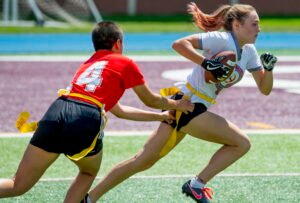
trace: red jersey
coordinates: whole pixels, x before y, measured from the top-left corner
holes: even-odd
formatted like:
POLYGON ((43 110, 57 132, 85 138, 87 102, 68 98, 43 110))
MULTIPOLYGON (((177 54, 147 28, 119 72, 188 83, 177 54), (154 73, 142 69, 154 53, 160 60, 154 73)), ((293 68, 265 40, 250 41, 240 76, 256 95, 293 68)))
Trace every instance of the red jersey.
POLYGON ((145 82, 144 78, 139 68, 132 60, 125 56, 106 50, 99 50, 93 56, 84 63, 80 65, 72 80, 71 93, 78 93, 89 96, 96 99, 105 105, 105 111, 109 110, 116 104, 123 94, 126 89, 131 88, 138 85, 144 84, 145 82))

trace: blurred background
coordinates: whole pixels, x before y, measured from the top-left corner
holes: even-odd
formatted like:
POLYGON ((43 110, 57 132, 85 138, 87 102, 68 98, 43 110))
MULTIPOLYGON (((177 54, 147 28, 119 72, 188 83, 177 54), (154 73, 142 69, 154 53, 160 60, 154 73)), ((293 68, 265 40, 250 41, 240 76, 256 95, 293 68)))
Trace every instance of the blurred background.
MULTIPOLYGON (((93 51, 90 40, 90 32, 96 22, 104 20, 111 20, 117 22, 125 32, 125 52, 131 54, 147 54, 151 53, 158 54, 173 54, 170 46, 172 41, 177 38, 200 30, 193 26, 191 16, 186 13, 186 4, 190 2, 189 0, 175 0, 171 1, 151 0, 43 0, 0 0, 0 54, 47 54, 51 53, 78 54, 86 54, 93 51)), ((283 55, 297 55, 299 51, 300 41, 300 0, 267 0, 263 1, 253 0, 194 0, 197 4, 204 12, 209 13, 221 5, 238 3, 249 4, 256 8, 261 18, 261 22, 262 34, 258 37, 257 46, 259 50, 263 51, 271 49, 276 53, 283 55)))
MULTIPOLYGON (((102 16, 110 17, 113 15, 119 15, 130 17, 153 16, 163 16, 186 15, 186 4, 190 2, 190 0, 178 0, 168 1, 154 0, 150 1, 146 0, 65 0, 0 0, 1 16, 2 25, 19 25, 26 22, 35 21, 36 25, 42 26, 47 25, 56 25, 51 23, 56 22, 57 27, 62 22, 76 26, 80 26, 84 22, 95 21, 97 22, 102 20, 102 16)), ((296 16, 300 14, 300 1, 296 0, 284 0, 284 4, 282 0, 267 0, 263 1, 253 0, 203 0, 199 1, 195 0, 203 11, 208 12, 212 12, 218 5, 240 3, 253 5, 262 16, 296 16)))
MULTIPOLYGON (((33 120, 39 120, 52 100, 57 96, 56 91, 67 86, 72 77, 74 70, 94 52, 90 33, 96 22, 104 20, 110 20, 116 22, 124 31, 124 50, 125 54, 137 61, 149 84, 157 92, 163 87, 173 85, 174 81, 183 80, 194 64, 184 59, 172 50, 171 46, 173 41, 181 37, 201 31, 193 25, 191 16, 186 13, 186 6, 191 0, 78 0, 0 0, 0 96, 0 132, 16 132, 14 122, 20 112, 25 110, 31 112, 33 120), (178 74, 179 78, 165 78, 161 75, 166 71, 172 71, 172 77, 179 70, 178 74)), ((278 67, 275 71, 276 81, 272 95, 268 97, 261 96, 252 83, 245 76, 245 81, 235 88, 231 88, 230 93, 219 97, 226 101, 214 106, 212 110, 226 117, 244 129, 269 128, 299 128, 300 124, 298 102, 300 98, 300 57, 300 0, 294 0, 195 0, 196 4, 205 12, 210 13, 223 4, 233 4, 237 3, 250 4, 256 8, 261 18, 261 31, 255 44, 259 53, 268 52, 274 53, 279 59, 278 67), (257 110, 258 106, 263 107, 262 111, 257 110), (243 111, 236 110, 239 106, 243 111), (236 105, 231 105, 233 100, 236 105)), ((111 119, 108 130, 153 130, 156 124, 119 121, 121 119, 111 119)), ((139 103, 133 92, 129 91, 121 102, 125 104, 145 108, 143 104, 139 103)))

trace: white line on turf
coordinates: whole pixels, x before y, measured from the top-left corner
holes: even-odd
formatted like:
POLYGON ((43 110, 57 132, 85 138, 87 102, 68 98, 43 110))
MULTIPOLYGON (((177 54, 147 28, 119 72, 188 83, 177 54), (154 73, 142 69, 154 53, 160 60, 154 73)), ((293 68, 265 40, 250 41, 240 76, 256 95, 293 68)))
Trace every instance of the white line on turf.
MULTIPOLYGON (((257 134, 270 135, 279 134, 296 135, 300 134, 300 129, 261 129, 263 130, 255 129, 244 129, 243 131, 247 134, 251 135, 252 134, 257 134)), ((105 136, 119 137, 126 136, 133 137, 144 136, 148 136, 153 132, 151 131, 107 131, 106 133, 105 131, 105 136)), ((0 132, 0 138, 14 138, 31 137, 33 133, 27 133, 9 132, 0 132)))
MULTIPOLYGON (((217 175, 217 177, 275 177, 300 176, 300 173, 225 173, 217 175)), ((141 176, 141 175, 130 177, 132 179, 161 179, 180 178, 188 178, 196 176, 193 174, 184 174, 182 175, 156 175, 150 176, 152 175, 146 176, 141 176)), ((41 181, 48 182, 70 181, 76 177, 65 177, 63 178, 42 178, 41 181)), ((97 178, 98 180, 104 178, 101 176, 97 176, 97 178)))

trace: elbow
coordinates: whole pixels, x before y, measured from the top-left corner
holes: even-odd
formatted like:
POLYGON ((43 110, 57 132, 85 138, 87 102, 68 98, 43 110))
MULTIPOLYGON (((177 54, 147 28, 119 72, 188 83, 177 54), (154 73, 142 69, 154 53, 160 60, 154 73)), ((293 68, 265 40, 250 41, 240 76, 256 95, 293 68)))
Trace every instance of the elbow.
POLYGON ((267 92, 263 92, 262 94, 265 96, 266 96, 270 95, 271 91, 267 92))
POLYGON ((180 41, 179 40, 175 40, 177 41, 173 42, 172 47, 173 50, 178 51, 180 49, 181 45, 180 41))
POLYGON ((266 96, 270 95, 271 91, 271 89, 265 90, 264 91, 262 88, 261 93, 266 96))

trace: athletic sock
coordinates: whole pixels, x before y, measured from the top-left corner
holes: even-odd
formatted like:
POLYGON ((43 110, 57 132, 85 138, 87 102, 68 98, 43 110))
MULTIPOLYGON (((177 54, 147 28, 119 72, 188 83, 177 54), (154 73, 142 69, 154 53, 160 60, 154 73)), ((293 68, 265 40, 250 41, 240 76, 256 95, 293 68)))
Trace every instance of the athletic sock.
POLYGON ((89 194, 86 194, 83 200, 82 199, 80 203, 92 203, 91 198, 90 200, 89 194))
POLYGON ((191 187, 196 188, 204 188, 205 184, 199 181, 198 178, 199 177, 195 177, 191 179, 191 184, 190 182, 191 187))

